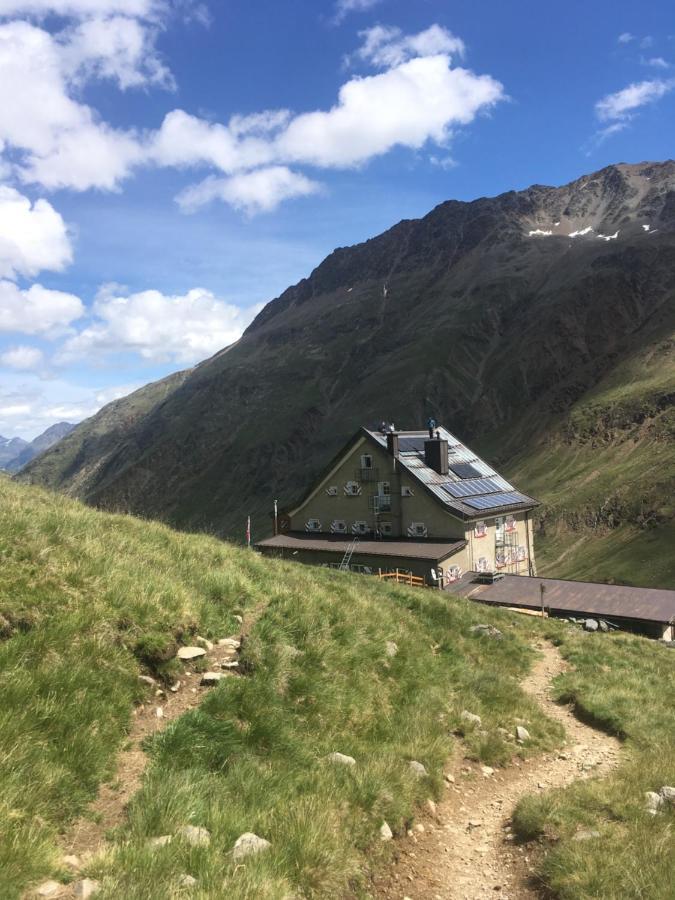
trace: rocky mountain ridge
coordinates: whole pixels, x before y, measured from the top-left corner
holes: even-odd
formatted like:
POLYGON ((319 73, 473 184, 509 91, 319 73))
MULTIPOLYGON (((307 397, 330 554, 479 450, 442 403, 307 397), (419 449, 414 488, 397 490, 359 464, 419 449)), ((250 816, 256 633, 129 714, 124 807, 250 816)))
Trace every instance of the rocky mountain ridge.
POLYGON ((51 447, 68 434, 76 427, 73 423, 61 422, 50 426, 43 432, 30 442, 21 438, 5 439, 0 436, 0 469, 13 473, 17 472, 37 456, 51 447))

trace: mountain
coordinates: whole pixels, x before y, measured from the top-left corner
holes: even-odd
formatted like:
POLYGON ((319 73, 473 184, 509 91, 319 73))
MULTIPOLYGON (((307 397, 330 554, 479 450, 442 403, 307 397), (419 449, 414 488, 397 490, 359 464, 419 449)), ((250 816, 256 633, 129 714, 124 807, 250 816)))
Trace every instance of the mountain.
POLYGON ((16 446, 16 453, 8 458, 5 462, 0 464, 0 468, 4 468, 8 472, 16 473, 37 456, 52 447, 75 428, 74 423, 60 422, 49 427, 31 442, 27 442, 22 439, 14 439, 16 446))
POLYGON ((0 435, 0 469, 4 468, 24 450, 28 446, 28 442, 19 437, 11 438, 6 438, 0 435))
POLYGON ((388 419, 403 427, 418 427, 431 414, 514 478, 519 487, 543 500, 538 536, 539 562, 545 571, 645 584, 675 585, 673 506, 675 343, 675 162, 614 165, 558 188, 539 186, 470 202, 446 201, 420 220, 404 221, 364 244, 335 250, 307 277, 267 305, 236 344, 168 383, 153 384, 98 414, 24 470, 20 477, 66 491, 99 506, 165 519, 180 527, 242 536, 246 514, 253 514, 255 537, 269 533, 272 499, 288 504, 360 425, 388 419), (134 403, 139 414, 127 416, 127 403, 134 403))

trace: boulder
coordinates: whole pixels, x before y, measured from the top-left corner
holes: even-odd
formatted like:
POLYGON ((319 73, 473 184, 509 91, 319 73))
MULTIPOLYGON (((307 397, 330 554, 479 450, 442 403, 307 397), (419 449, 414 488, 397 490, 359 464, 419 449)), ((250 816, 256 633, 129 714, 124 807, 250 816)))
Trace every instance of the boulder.
POLYGON ((226 669, 233 669, 239 667, 239 662, 235 660, 222 660, 220 663, 221 668, 226 669))
POLYGON ((386 656, 391 658, 395 656, 398 652, 398 646, 395 642, 391 641, 387 641, 385 646, 385 650, 386 656))
POLYGON ((243 833, 237 840, 234 845, 232 853, 235 861, 239 860, 248 856, 268 850, 271 846, 270 842, 260 837, 253 833, 243 833))
POLYGON ((489 637, 493 639, 499 640, 503 638, 503 633, 498 629, 492 625, 488 624, 478 624, 473 626, 469 629, 472 634, 489 637))
POLYGON ((461 720, 466 723, 480 727, 482 723, 481 717, 466 710, 461 712, 461 720))
POLYGON ((661 795, 652 791, 645 792, 645 808, 648 813, 655 815, 664 804, 665 801, 661 795))
POLYGON ((165 846, 171 843, 172 839, 172 835, 163 835, 155 837, 149 839, 148 843, 150 847, 160 847, 165 846))
POLYGON ((193 846, 208 846, 210 843, 210 834, 208 830, 202 827, 187 825, 182 827, 176 832, 176 836, 181 838, 185 841, 193 846))
POLYGON ((205 648, 197 646, 188 646, 179 648, 177 655, 179 659, 186 661, 202 657, 206 654, 205 648))
POLYGON ((530 734, 524 726, 518 725, 515 730, 516 739, 519 743, 523 743, 527 741, 531 738, 530 734))
POLYGON ((327 757, 328 761, 342 765, 350 766, 354 766, 356 763, 356 759, 348 755, 343 754, 336 751, 331 753, 327 757))
POLYGON ((409 768, 414 775, 419 778, 427 777, 428 773, 424 765, 418 761, 414 760, 409 762, 409 768))
POLYGON ((671 786, 664 786, 659 790, 659 795, 665 803, 671 806, 675 807, 675 787, 671 786))
POLYGON ((197 879, 189 874, 182 874, 178 877, 177 882, 179 887, 189 888, 193 887, 197 885, 197 879))
POLYGON ((393 832, 387 822, 383 822, 379 830, 380 839, 383 841, 387 841, 392 840, 393 836, 393 832))
POLYGON ((492 767, 488 766, 481 766, 481 769, 482 773, 485 777, 489 777, 493 775, 494 775, 494 770, 492 767))
POLYGON ((597 620, 589 618, 589 619, 584 620, 584 624, 583 626, 585 631, 590 632, 597 632, 599 628, 599 624, 597 620))
POLYGON ((241 642, 238 638, 228 637, 217 640, 217 645, 222 648, 229 649, 233 652, 235 652, 240 649, 241 642))
POLYGON ((73 892, 75 897, 81 900, 86 900, 99 892, 101 887, 99 882, 93 879, 85 878, 73 884, 73 892))
POLYGON ((604 633, 608 633, 610 629, 609 630, 609 626, 607 622, 603 620, 599 620, 599 630, 604 633))
POLYGON ((213 650, 213 643, 209 640, 203 637, 199 636, 195 638, 195 642, 198 646, 203 648, 208 651, 213 650))
POLYGON ((215 685, 224 678, 226 677, 224 673, 220 672, 209 671, 203 674, 200 683, 203 686, 211 686, 215 685))

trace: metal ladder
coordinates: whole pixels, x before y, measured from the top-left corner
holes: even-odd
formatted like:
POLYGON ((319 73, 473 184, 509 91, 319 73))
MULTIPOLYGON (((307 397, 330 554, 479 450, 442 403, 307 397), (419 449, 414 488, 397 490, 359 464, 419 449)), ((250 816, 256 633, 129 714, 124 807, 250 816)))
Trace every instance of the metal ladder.
POLYGON ((341 571, 348 571, 351 559, 358 541, 358 537, 355 537, 352 541, 348 547, 338 568, 341 571))

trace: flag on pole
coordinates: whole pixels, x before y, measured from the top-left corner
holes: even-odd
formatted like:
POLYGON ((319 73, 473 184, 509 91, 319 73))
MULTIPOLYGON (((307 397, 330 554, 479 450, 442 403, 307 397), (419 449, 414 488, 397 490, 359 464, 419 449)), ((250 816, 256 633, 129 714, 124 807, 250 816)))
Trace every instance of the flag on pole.
POLYGON ((247 518, 246 533, 246 543, 249 548, 251 544, 251 519, 250 514, 247 518))

